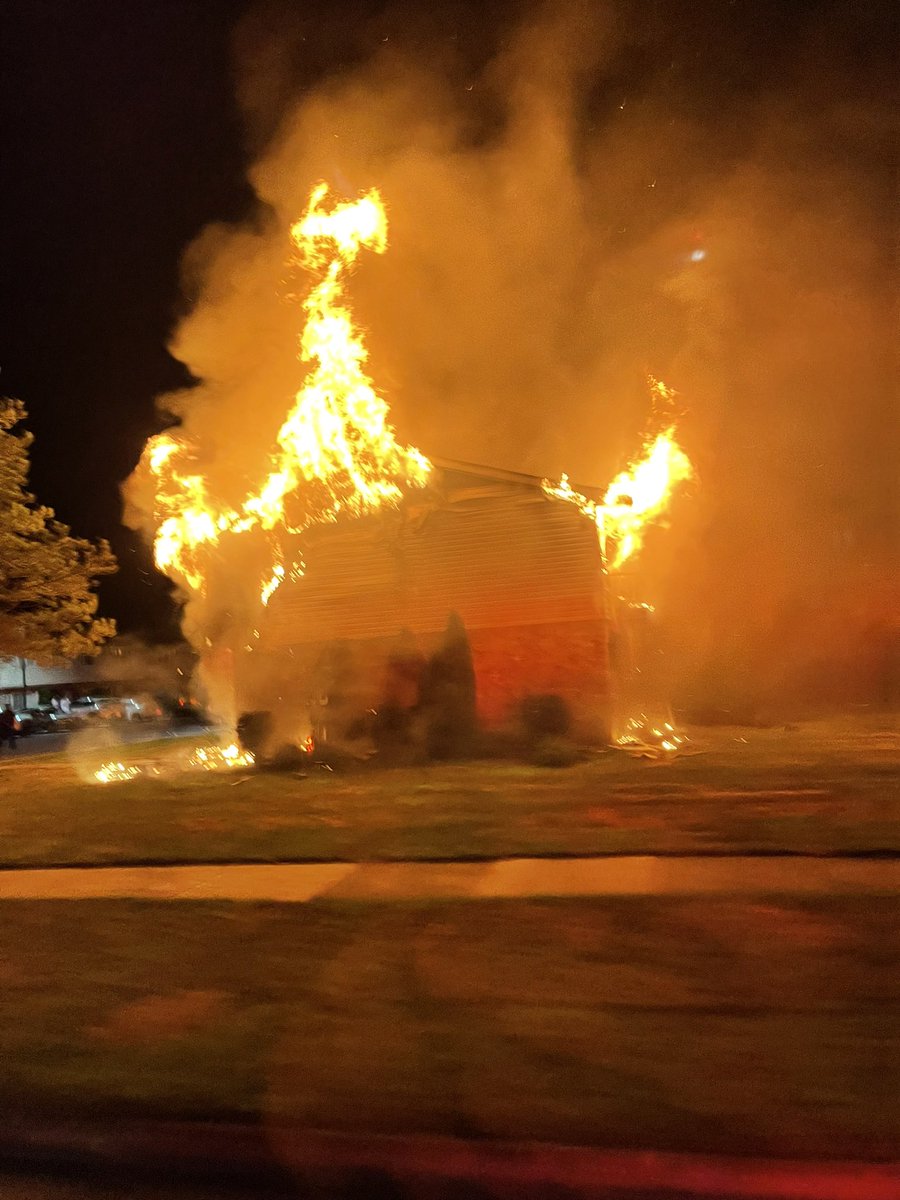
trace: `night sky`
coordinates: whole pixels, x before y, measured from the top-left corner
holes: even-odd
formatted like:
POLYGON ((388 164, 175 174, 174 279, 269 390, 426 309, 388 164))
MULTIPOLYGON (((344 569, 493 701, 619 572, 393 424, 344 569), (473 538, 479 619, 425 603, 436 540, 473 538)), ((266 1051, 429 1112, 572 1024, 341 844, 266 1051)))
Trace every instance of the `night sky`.
MULTIPOLYGON (((253 195, 244 173, 271 127, 274 104, 245 121, 238 109, 234 64, 237 33, 250 8, 257 22, 292 8, 291 60, 284 75, 297 91, 354 66, 389 36, 452 41, 475 63, 493 53, 519 4, 455 5, 381 8, 377 4, 252 6, 244 0, 181 0, 151 4, 128 0, 6 0, 0 18, 2 46, 3 211, 2 274, 5 312, 0 330, 0 387, 25 402, 36 441, 32 454, 32 488, 78 535, 108 537, 121 563, 120 573, 102 585, 102 607, 126 629, 164 637, 175 630, 168 584, 153 571, 146 546, 120 523, 119 484, 132 472, 146 438, 162 427, 153 399, 188 382, 186 371, 165 349, 173 328, 192 300, 182 290, 178 261, 190 242, 209 221, 241 221, 252 213, 253 195)), ((671 28, 671 52, 679 98, 713 126, 723 112, 712 155, 739 154, 748 132, 740 124, 740 98, 776 87, 811 23, 828 10, 857 7, 811 2, 672 2, 644 6, 671 28)), ((849 35, 833 51, 843 59, 845 75, 869 90, 889 78, 891 4, 869 4, 844 24, 849 35)), ((626 54, 597 86, 597 111, 640 85, 649 64, 626 54)))

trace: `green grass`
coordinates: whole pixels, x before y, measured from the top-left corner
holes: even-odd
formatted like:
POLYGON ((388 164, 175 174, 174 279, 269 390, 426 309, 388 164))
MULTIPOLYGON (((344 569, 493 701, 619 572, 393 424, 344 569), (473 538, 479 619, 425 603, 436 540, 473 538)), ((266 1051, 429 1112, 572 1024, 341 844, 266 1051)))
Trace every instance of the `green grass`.
POLYGON ((77 1116, 139 1115, 289 1119, 317 1128, 453 1134, 665 1149, 873 1159, 890 1156, 895 1146, 889 1067, 897 1055, 891 952, 898 948, 892 901, 870 898, 808 902, 629 899, 366 905, 320 903, 302 906, 200 904, 7 902, 0 907, 0 1107, 77 1116))
POLYGON ((558 770, 500 761, 332 773, 313 767, 303 779, 294 774, 178 773, 172 757, 185 754, 185 743, 170 741, 119 748, 122 761, 154 761, 162 775, 104 787, 85 781, 109 750, 5 762, 0 769, 0 863, 268 860, 319 858, 361 859, 552 854, 791 851, 805 853, 900 850, 900 736, 886 723, 813 725, 790 731, 726 730, 698 735, 693 753, 665 763, 631 758, 620 752, 601 753, 588 762, 558 770))

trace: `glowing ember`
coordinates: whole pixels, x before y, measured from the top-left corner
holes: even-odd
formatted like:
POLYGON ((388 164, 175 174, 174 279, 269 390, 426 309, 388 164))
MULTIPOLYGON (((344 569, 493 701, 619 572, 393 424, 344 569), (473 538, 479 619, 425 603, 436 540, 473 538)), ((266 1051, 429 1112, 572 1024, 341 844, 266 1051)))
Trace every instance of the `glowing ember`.
POLYGON ((211 746, 203 746, 195 748, 188 760, 188 766, 208 770, 225 769, 239 767, 248 767, 254 765, 255 759, 252 753, 241 750, 237 744, 232 743, 225 747, 211 746))
POLYGON ((284 578, 285 574, 285 569, 283 564, 277 564, 273 569, 271 578, 262 585, 260 596, 261 602, 263 606, 267 606, 272 594, 277 590, 284 578))
MULTIPOLYGON (((675 487, 691 478, 694 472, 690 461, 675 439, 675 427, 673 423, 645 443, 640 458, 617 476, 608 487, 602 502, 592 501, 574 490, 564 474, 557 485, 543 480, 545 494, 574 504, 596 524, 605 564, 611 569, 617 569, 642 547, 646 526, 659 518, 668 506, 675 487), (610 541, 614 552, 609 556, 610 541)), ((655 402, 670 405, 673 393, 661 381, 650 379, 655 402)))
POLYGON ((103 764, 94 774, 94 778, 100 783, 125 782, 133 779, 141 774, 141 769, 136 766, 127 766, 120 762, 111 761, 103 764))
POLYGON ((624 604, 628 609, 636 611, 641 611, 653 614, 656 610, 655 606, 649 603, 641 601, 630 601, 625 596, 619 595, 618 600, 624 604))
POLYGON ((360 514, 400 500, 403 486, 423 486, 431 469, 428 461, 417 449, 399 444, 388 421, 388 407, 363 369, 368 354, 343 300, 346 278, 363 247, 383 254, 387 243, 387 220, 380 196, 374 189, 354 202, 336 203, 327 208, 328 187, 320 183, 312 192, 306 213, 289 231, 301 264, 320 276, 304 304, 307 318, 300 342, 300 358, 310 369, 279 432, 269 472, 237 508, 222 504, 209 494, 208 485, 189 444, 167 432, 149 440, 143 458, 155 481, 157 530, 154 549, 157 567, 193 591, 205 591, 207 558, 223 534, 241 535, 255 529, 267 534, 273 562, 259 582, 259 598, 264 606, 284 579, 302 576, 303 563, 285 567, 276 532, 296 533, 316 522, 333 520, 341 513, 360 514), (293 495, 298 499, 288 519, 284 502, 293 495))
POLYGON ((655 723, 642 713, 639 718, 631 718, 626 722, 623 732, 615 738, 615 743, 624 748, 651 749, 669 754, 673 754, 685 745, 688 740, 684 735, 678 733, 669 721, 655 723))

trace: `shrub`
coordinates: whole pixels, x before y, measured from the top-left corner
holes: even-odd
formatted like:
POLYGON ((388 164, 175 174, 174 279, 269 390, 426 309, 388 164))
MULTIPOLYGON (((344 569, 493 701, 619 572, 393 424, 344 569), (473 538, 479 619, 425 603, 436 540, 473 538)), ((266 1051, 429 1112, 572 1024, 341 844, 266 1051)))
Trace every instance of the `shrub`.
POLYGON ((268 748, 273 733, 273 717, 271 711, 252 711, 240 714, 237 724, 237 735, 242 749, 253 754, 257 759, 264 755, 268 748))
POLYGON ((451 613, 441 646, 428 662, 424 673, 422 691, 422 706, 425 717, 427 752, 431 758, 450 759, 464 757, 472 753, 477 729, 476 704, 476 685, 470 645, 462 622, 458 615, 451 613))
POLYGON ((572 743, 562 738, 543 738, 536 743, 532 751, 531 760, 537 766, 553 768, 558 768, 571 766, 582 760, 583 755, 572 743))
POLYGON ((534 742, 542 738, 563 737, 569 732, 572 722, 570 710, 565 700, 557 694, 527 696, 522 704, 521 713, 522 721, 527 737, 534 742))

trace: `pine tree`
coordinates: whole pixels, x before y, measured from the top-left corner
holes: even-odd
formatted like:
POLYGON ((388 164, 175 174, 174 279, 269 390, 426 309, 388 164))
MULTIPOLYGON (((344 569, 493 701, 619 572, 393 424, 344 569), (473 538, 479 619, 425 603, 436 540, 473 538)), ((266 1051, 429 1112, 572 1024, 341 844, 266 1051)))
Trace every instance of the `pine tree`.
POLYGON ((423 707, 426 714, 426 746, 430 757, 440 759, 463 758, 472 752, 477 730, 476 680, 470 643, 463 623, 458 613, 452 612, 449 616, 442 643, 427 664, 423 681, 423 707))
POLYGON ((22 656, 45 663, 96 655, 104 642, 115 633, 114 621, 96 617, 97 599, 95 592, 98 577, 117 571, 116 562, 105 539, 95 543, 71 536, 69 527, 56 520, 52 509, 39 505, 28 491, 30 432, 11 433, 28 415, 20 401, 0 398, 0 656, 22 656))

